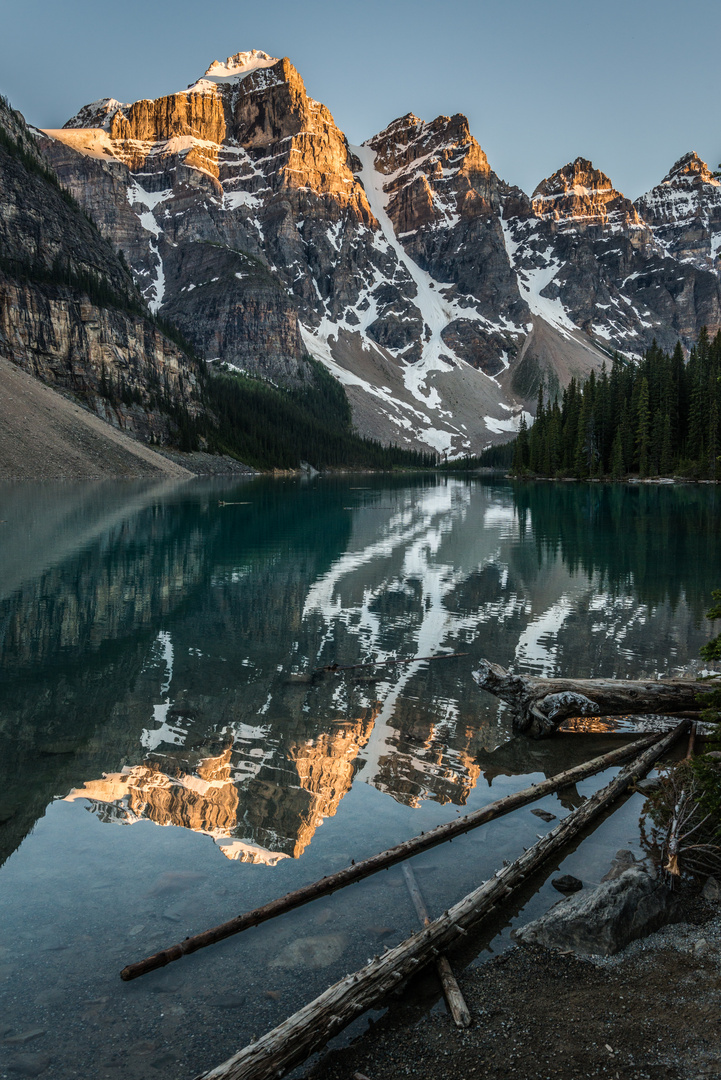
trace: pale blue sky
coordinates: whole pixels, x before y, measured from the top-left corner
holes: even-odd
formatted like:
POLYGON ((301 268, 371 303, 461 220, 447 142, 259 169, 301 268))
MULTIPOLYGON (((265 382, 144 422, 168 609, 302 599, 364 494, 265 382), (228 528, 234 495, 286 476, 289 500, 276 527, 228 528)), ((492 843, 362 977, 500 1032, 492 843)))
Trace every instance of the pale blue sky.
POLYGON ((352 143, 368 138, 410 110, 427 121, 442 113, 463 112, 497 174, 530 192, 542 178, 578 155, 589 157, 632 199, 660 181, 676 159, 693 148, 714 168, 721 159, 720 80, 721 4, 718 0, 606 0, 601 4, 567 0, 445 0, 337 0, 215 1, 118 0, 0 0, 0 89, 36 126, 58 127, 82 105, 105 95, 128 101, 181 89, 201 75, 212 60, 253 47, 290 58, 302 75, 309 93, 326 104, 352 143))

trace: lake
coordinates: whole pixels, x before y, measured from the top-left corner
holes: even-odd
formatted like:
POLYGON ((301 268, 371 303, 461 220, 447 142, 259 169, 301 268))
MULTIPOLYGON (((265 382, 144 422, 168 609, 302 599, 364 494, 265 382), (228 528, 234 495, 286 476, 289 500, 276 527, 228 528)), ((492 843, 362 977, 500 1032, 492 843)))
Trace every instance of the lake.
MULTIPOLYGON (((252 907, 616 745, 613 734, 566 733, 541 743, 513 737, 505 707, 477 689, 471 675, 481 658, 540 675, 636 677, 685 669, 712 632, 703 615, 721 581, 719 497, 716 487, 497 482, 437 476, 356 476, 233 481, 0 485, 0 1075, 189 1079, 273 1026, 337 979, 418 927, 399 867, 130 983, 119 981, 120 968, 252 907), (306 678, 319 668, 415 657, 436 658, 306 678)), ((437 915, 551 827, 525 808, 412 861, 431 913, 437 915)), ((458 963, 476 963, 508 942, 511 928, 546 909, 558 896, 549 882, 558 866, 595 884, 620 846, 639 850, 640 795, 634 795, 527 890, 501 922, 478 931, 458 963)), ((560 817, 614 775, 610 770, 540 804, 560 817)), ((418 996, 418 1009, 443 1008, 430 975, 418 996)))

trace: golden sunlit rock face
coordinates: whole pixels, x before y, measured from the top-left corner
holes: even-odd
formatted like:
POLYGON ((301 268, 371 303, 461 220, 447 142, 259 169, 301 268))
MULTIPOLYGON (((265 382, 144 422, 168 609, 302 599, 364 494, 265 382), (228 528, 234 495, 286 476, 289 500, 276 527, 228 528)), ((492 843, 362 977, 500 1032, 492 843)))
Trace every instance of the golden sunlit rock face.
MULTIPOLYGON (((231 744, 219 754, 199 759, 189 772, 174 766, 170 755, 105 775, 102 779, 88 782, 67 796, 68 800, 86 799, 102 821, 126 824, 145 819, 160 825, 174 825, 210 835, 226 857, 239 861, 275 865, 281 858, 301 856, 323 819, 334 815, 344 795, 350 790, 356 768, 355 758, 370 736, 374 722, 374 717, 340 725, 308 742, 289 746, 285 768, 263 767, 248 772, 241 769, 238 753, 231 744)), ((181 751, 174 756, 178 764, 187 756, 181 751)))
POLYGON ((289 757, 295 764, 301 788, 312 794, 312 800, 299 828, 298 839, 293 852, 294 857, 298 857, 310 842, 316 827, 322 823, 323 818, 335 815, 342 798, 350 790, 356 770, 355 760, 360 749, 367 743, 374 725, 375 715, 370 719, 347 724, 328 734, 323 734, 312 744, 303 744, 290 748, 289 757))
POLYGON ((580 157, 540 183, 535 190, 532 197, 533 210, 538 218, 560 222, 573 219, 574 228, 612 224, 642 227, 642 222, 632 202, 614 188, 609 178, 589 161, 580 157))
POLYGON ((389 178, 383 189, 390 195, 387 210, 397 234, 404 235, 422 227, 446 222, 450 215, 472 216, 491 213, 498 208, 500 192, 506 185, 501 185, 489 165, 485 154, 471 134, 465 116, 439 117, 431 123, 425 123, 411 113, 395 122, 369 143, 376 153, 376 167, 389 178))
POLYGON ((308 354, 347 371, 354 425, 361 434, 414 448, 458 455, 477 453, 515 431, 521 408, 533 406, 540 382, 555 390, 599 370, 614 348, 637 359, 654 340, 665 349, 691 344, 705 324, 711 331, 721 325, 720 199, 716 181, 695 154, 680 160, 660 187, 632 204, 591 161, 579 157, 540 183, 531 198, 494 172, 462 113, 425 122, 410 112, 358 147, 351 148, 326 107, 311 97, 292 62, 254 50, 212 63, 202 78, 177 94, 125 104, 110 98, 85 106, 62 130, 49 132, 42 149, 65 184, 116 247, 121 247, 148 304, 181 329, 202 356, 296 388, 308 381, 308 354))
POLYGON ((106 155, 116 157, 133 171, 160 172, 178 163, 202 171, 217 179, 228 179, 241 162, 232 160, 232 148, 239 147, 256 162, 276 190, 291 192, 305 188, 333 198, 344 210, 350 209, 364 224, 375 225, 364 191, 351 170, 352 159, 346 141, 326 106, 308 97, 302 78, 287 57, 243 75, 243 58, 249 54, 240 54, 227 60, 227 68, 214 63, 205 75, 212 77, 214 70, 236 71, 236 80, 214 82, 204 78, 187 90, 153 100, 143 99, 128 105, 104 102, 89 106, 52 135, 78 151, 97 155, 92 142, 106 155), (86 132, 85 139, 78 138, 78 128, 86 132), (262 162, 272 162, 272 172, 262 162))

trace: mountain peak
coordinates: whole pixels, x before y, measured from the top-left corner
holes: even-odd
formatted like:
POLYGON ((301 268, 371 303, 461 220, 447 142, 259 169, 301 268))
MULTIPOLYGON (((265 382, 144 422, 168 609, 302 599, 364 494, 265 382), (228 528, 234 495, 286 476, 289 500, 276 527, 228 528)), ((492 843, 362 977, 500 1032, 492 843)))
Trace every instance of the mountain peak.
POLYGON ((220 80, 233 79, 244 76, 254 70, 271 66, 278 62, 278 58, 271 56, 263 51, 254 49, 246 52, 239 52, 229 57, 224 61, 214 60, 205 73, 204 78, 212 78, 220 80))
POLYGON ((690 180, 697 180, 703 183, 718 184, 707 165, 696 152, 692 151, 681 157, 672 167, 661 183, 669 183, 679 179, 690 180))
POLYGON ((632 203, 616 190, 608 176, 594 167, 592 161, 578 156, 573 162, 567 164, 538 185, 532 196, 533 209, 538 217, 580 221, 590 224, 605 224, 622 219, 632 224, 638 224, 638 217, 632 203))

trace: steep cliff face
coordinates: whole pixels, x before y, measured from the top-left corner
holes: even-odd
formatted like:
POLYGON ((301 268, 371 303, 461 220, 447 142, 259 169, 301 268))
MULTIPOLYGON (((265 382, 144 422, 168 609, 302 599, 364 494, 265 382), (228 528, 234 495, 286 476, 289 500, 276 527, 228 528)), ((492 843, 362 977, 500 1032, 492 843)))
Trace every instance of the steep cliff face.
POLYGON ((350 147, 327 108, 310 97, 293 63, 255 50, 212 63, 202 78, 180 93, 123 105, 111 97, 84 107, 63 129, 47 133, 42 148, 70 189, 123 251, 151 308, 173 319, 207 359, 223 361, 292 386, 302 381, 306 351, 321 359, 345 385, 358 429, 381 440, 460 454, 509 437, 542 379, 552 391, 599 368, 615 348, 636 357, 655 339, 666 347, 693 341, 702 325, 720 326, 721 206, 718 183, 694 154, 681 159, 660 186, 633 204, 589 161, 580 157, 540 183, 531 197, 497 177, 461 113, 427 123, 408 113, 360 147, 350 147))
POLYGON ((174 434, 168 411, 180 407, 191 415, 199 410, 197 368, 143 313, 142 304, 128 269, 60 185, 37 153, 36 144, 19 115, 0 103, 0 321, 0 354, 52 386, 69 392, 104 419, 146 440, 165 442, 174 434))
POLYGON ((516 353, 525 336, 529 315, 507 255, 500 219, 501 200, 513 191, 492 172, 484 152, 470 133, 465 116, 439 117, 428 125, 409 113, 366 144, 374 153, 373 167, 384 175, 382 186, 387 216, 406 253, 440 285, 445 301, 456 301, 440 333, 447 351, 495 377, 516 353))

